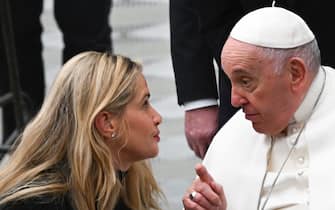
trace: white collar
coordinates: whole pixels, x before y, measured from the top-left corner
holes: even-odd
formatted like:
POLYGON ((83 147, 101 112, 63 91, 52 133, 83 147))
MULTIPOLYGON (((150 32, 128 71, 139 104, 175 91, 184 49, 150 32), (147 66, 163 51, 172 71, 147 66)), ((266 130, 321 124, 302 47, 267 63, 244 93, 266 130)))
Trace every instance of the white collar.
POLYGON ((302 102, 297 110, 294 115, 294 119, 293 121, 297 122, 301 122, 307 120, 312 113, 313 109, 319 98, 324 85, 325 81, 326 74, 322 66, 321 66, 310 87, 302 102))

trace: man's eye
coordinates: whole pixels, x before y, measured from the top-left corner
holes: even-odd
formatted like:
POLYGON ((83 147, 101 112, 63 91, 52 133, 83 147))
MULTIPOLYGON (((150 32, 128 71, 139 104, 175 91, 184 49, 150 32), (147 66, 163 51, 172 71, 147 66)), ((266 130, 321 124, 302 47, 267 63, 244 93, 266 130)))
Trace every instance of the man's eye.
POLYGON ((246 78, 242 78, 241 80, 241 84, 244 86, 249 86, 250 84, 250 79, 246 78))

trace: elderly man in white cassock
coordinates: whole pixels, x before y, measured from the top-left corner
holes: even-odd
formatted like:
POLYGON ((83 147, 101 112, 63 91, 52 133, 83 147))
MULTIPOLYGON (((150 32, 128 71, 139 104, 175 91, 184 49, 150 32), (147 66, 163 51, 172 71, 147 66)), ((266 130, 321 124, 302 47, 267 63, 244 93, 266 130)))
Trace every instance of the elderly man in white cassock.
POLYGON ((232 84, 231 101, 232 105, 241 109, 216 135, 204 159, 203 163, 196 166, 197 177, 183 197, 184 208, 198 210, 208 209, 251 210, 275 209, 286 210, 335 210, 335 69, 320 65, 320 54, 316 39, 304 20, 292 12, 282 8, 274 7, 266 7, 251 12, 242 18, 234 27, 223 48, 221 57, 222 65, 232 84))

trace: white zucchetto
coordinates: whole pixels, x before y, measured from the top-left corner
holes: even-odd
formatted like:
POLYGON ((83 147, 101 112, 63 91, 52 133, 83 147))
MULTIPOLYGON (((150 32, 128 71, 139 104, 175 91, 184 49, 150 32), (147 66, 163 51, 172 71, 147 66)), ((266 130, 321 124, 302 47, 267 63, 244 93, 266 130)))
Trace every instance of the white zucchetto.
POLYGON ((254 45, 261 46, 261 47, 278 48, 284 49, 297 47, 305 44, 313 40, 315 37, 313 33, 302 18, 291 11, 278 7, 267 7, 255 10, 247 14, 239 20, 233 28, 230 35, 234 39, 254 45))

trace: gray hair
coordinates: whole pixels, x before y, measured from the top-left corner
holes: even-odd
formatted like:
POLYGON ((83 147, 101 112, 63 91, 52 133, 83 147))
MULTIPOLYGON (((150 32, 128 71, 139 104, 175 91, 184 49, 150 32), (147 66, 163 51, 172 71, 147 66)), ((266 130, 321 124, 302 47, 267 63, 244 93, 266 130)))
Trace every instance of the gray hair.
POLYGON ((314 40, 308 43, 298 47, 287 49, 268 48, 260 47, 256 47, 258 48, 261 55, 262 56, 264 56, 264 59, 268 59, 273 61, 274 69, 276 73, 280 74, 284 68, 284 66, 290 57, 299 57, 304 60, 308 70, 316 72, 319 68, 321 64, 321 59, 320 52, 316 39, 314 39, 314 40))

